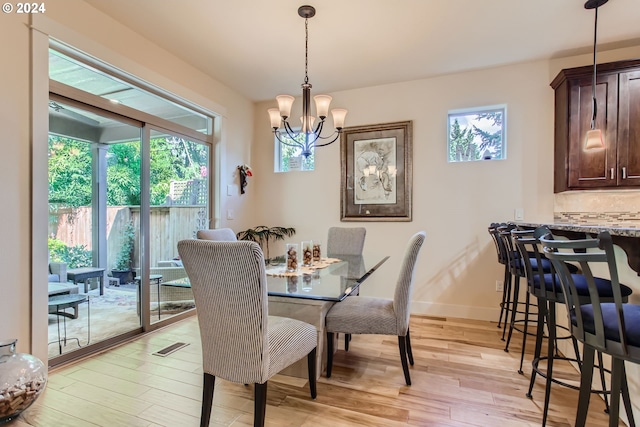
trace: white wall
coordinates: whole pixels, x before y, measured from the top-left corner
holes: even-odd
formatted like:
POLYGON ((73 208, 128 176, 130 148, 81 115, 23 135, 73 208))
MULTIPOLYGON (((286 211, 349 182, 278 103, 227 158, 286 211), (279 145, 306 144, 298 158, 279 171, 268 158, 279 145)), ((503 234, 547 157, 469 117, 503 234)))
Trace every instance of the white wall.
MULTIPOLYGON (((33 30, 28 27, 27 15, 3 14, 0 36, 5 41, 3 51, 10 61, 1 71, 0 124, 3 131, 3 151, 6 161, 0 172, 4 186, 1 218, 5 250, 0 260, 0 267, 4 273, 1 289, 0 312, 4 315, 0 327, 0 339, 19 338, 18 352, 30 352, 46 360, 46 299, 38 297, 46 294, 46 231, 47 213, 37 196, 47 194, 46 172, 32 170, 32 164, 39 169, 46 163, 46 122, 47 79, 47 35, 52 37, 184 98, 220 115, 222 124, 218 131, 215 150, 219 160, 216 178, 221 189, 236 181, 235 165, 246 162, 251 155, 252 128, 244 123, 253 123, 253 105, 249 100, 191 67, 162 49, 79 0, 47 4, 47 14, 33 16, 33 30), (32 319, 36 323, 33 344, 31 332, 32 319), (32 202, 30 194, 36 195, 36 202, 32 202), (32 286, 34 294, 32 306, 32 286)), ((231 206, 236 213, 238 223, 251 224, 252 199, 237 195, 220 197, 220 211, 224 212, 231 206)), ((218 219, 219 225, 225 225, 227 221, 218 219)))
POLYGON ((391 297, 405 245, 409 236, 421 229, 428 233, 417 270, 413 304, 413 312, 496 320, 500 293, 495 291, 495 281, 501 278, 494 247, 486 229, 490 222, 512 220, 514 208, 523 207, 526 220, 551 220, 553 211, 553 91, 549 86, 547 61, 535 62, 388 85, 334 93, 334 105, 348 108, 347 126, 362 125, 407 120, 413 120, 413 222, 340 223, 340 143, 316 150, 316 171, 273 174, 273 146, 266 111, 273 103, 261 103, 256 106, 255 143, 254 147, 255 191, 261 205, 271 207, 261 212, 258 221, 267 225, 294 226, 297 230, 296 239, 317 238, 325 240, 328 226, 367 226, 365 254, 372 257, 393 256, 361 289, 362 294, 391 297), (467 163, 447 163, 447 114, 448 110, 507 103, 507 160, 467 163))

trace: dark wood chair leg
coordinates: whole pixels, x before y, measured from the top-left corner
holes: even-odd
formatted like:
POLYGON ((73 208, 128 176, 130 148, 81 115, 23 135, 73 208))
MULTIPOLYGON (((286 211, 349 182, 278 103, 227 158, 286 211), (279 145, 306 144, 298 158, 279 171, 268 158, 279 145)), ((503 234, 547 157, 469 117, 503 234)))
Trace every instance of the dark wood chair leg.
POLYGON ((317 349, 315 348, 307 355, 310 392, 312 399, 315 399, 317 395, 316 382, 316 359, 317 349))
POLYGON ((349 351, 349 343, 351 339, 351 334, 345 334, 345 351, 349 351))
POLYGON ((331 376, 333 357, 334 350, 333 346, 334 342, 334 333, 327 332, 327 375, 326 373, 327 378, 330 378, 331 376))
POLYGON ((398 336, 399 349, 401 361, 405 378, 406 385, 411 385, 411 381, 407 359, 406 345, 405 336, 398 336))
POLYGON ((212 407, 214 391, 215 381, 215 376, 205 373, 204 376, 203 394, 202 401, 201 418, 200 427, 209 427, 210 418, 212 407))
POLYGON ((408 328, 407 333, 405 339, 406 337, 406 342, 407 352, 408 358, 410 365, 414 366, 414 361, 412 351, 410 337, 410 333, 408 328))
POLYGON ((585 345, 583 349, 582 368, 581 375, 579 396, 575 427, 585 427, 587 416, 591 391, 593 373, 595 349, 591 346, 585 345))
POLYGON ((267 383, 265 380, 265 383, 261 384, 256 383, 255 386, 254 409, 254 427, 263 427, 265 423, 266 406, 267 392, 267 383))

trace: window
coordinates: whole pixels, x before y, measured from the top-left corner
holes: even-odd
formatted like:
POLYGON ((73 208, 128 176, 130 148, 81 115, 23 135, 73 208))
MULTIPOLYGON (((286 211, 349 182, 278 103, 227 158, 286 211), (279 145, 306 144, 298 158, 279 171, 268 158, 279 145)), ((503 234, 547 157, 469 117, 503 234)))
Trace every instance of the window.
POLYGON ((481 160, 495 160, 506 159, 506 105, 494 106, 450 111, 448 115, 448 162, 461 162, 481 160))
MULTIPOLYGON (((304 171, 309 171, 314 170, 315 156, 313 148, 311 151, 311 155, 305 158, 301 155, 302 149, 298 147, 296 147, 282 143, 276 138, 274 136, 274 141, 275 147, 274 151, 275 155, 274 164, 274 171, 277 172, 304 171)), ((284 141, 294 143, 294 140, 289 137, 285 134, 280 136, 284 141)), ((298 134, 296 139, 303 140, 304 138, 304 134, 298 134)))

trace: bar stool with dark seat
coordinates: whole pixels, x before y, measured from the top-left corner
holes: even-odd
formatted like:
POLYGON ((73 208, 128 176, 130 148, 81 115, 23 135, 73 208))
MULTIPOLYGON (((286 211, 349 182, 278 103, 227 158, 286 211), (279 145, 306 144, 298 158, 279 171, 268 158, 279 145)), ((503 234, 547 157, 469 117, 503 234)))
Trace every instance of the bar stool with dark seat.
MULTIPOLYGON (((529 293, 525 293, 525 302, 519 302, 520 294, 520 278, 526 278, 526 269, 521 255, 513 242, 512 232, 518 228, 513 224, 509 224, 504 227, 498 227, 500 237, 506 250, 510 275, 509 279, 510 295, 510 302, 508 311, 510 315, 509 327, 504 351, 508 353, 510 343, 514 330, 522 332, 524 336, 522 344, 526 343, 526 335, 536 335, 527 330, 530 316, 536 316, 536 313, 531 312, 530 305, 531 307, 529 293), (517 326, 524 323, 524 326, 517 326)), ((551 272, 551 262, 543 258, 539 263, 545 272, 551 272)), ((524 346, 523 344, 521 361, 524 354, 524 346)), ((537 268, 536 261, 533 262, 537 268)))
MULTIPOLYGON (((525 234, 514 232, 514 241, 523 259, 525 267, 529 292, 538 300, 538 319, 536 339, 530 384, 527 396, 531 399, 537 373, 546 378, 542 425, 546 425, 551 388, 552 383, 575 389, 579 388, 574 385, 553 377, 554 360, 565 360, 577 362, 579 367, 582 363, 577 343, 573 334, 565 337, 572 340, 575 358, 571 358, 560 355, 557 351, 557 329, 564 329, 556 323, 556 303, 565 304, 565 295, 558 276, 556 263, 552 263, 554 267, 550 273, 541 268, 544 260, 551 262, 540 249, 540 237, 544 235, 551 236, 549 229, 545 227, 540 227, 532 233, 525 234), (544 338, 544 329, 545 323, 547 327, 548 339, 546 358, 541 356, 542 342, 544 338), (547 364, 546 372, 541 372, 538 368, 540 360, 546 360, 547 364)), ((586 302, 589 294, 587 276, 579 273, 579 268, 572 264, 568 264, 563 267, 568 273, 577 287, 580 301, 586 302)), ((613 289, 611 281, 603 278, 594 278, 596 291, 603 301, 612 301, 613 295, 613 289)), ((625 301, 632 292, 630 288, 622 285, 622 291, 625 301)), ((600 373, 602 386, 602 390, 594 390, 594 392, 605 393, 604 369, 600 373)), ((599 353, 599 367, 603 367, 601 355, 599 353)))
POLYGON ((575 427, 585 426, 590 398, 595 352, 608 354, 612 357, 611 380, 611 403, 609 413, 609 426, 617 426, 619 417, 619 401, 621 393, 630 427, 635 425, 625 370, 624 362, 640 363, 640 305, 626 303, 630 290, 619 282, 611 235, 606 231, 599 234, 598 238, 567 241, 555 240, 550 233, 540 238, 546 255, 553 263, 564 293, 569 323, 573 337, 583 343, 583 360, 581 370, 580 390, 575 427), (595 277, 592 269, 603 265, 608 271, 610 277, 606 298, 602 294, 602 279, 595 277), (568 262, 579 263, 582 273, 580 280, 566 268, 568 262))
POLYGON ((491 223, 488 229, 488 231, 493 241, 496 248, 498 263, 504 266, 504 273, 502 295, 502 299, 500 305, 500 313, 497 327, 500 328, 502 324, 503 316, 506 324, 507 318, 507 313, 509 297, 508 288, 508 283, 510 279, 510 271, 508 263, 508 257, 501 238, 499 234, 498 227, 503 227, 507 225, 504 223, 491 223))

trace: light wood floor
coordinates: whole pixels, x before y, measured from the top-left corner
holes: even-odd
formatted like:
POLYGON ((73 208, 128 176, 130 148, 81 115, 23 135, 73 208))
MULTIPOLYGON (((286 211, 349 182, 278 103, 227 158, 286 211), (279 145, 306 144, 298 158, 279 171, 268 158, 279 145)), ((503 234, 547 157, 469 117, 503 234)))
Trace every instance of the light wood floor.
MULTIPOLYGON (((523 375, 518 375, 519 343, 514 343, 510 352, 505 354, 496 323, 456 319, 413 316, 411 320, 412 342, 415 364, 411 371, 413 386, 405 386, 399 359, 396 337, 376 336, 354 336, 348 353, 341 349, 336 353, 332 378, 320 377, 317 400, 311 401, 306 380, 276 375, 268 384, 267 426, 328 426, 540 426, 543 397, 543 379, 537 382, 532 400, 525 397, 530 375, 530 356, 523 375)), ((199 425, 202 378, 198 325, 194 317, 104 353, 51 373, 46 392, 9 427, 34 426, 103 426, 116 427, 155 426, 186 427, 199 425), (150 354, 177 341, 190 342, 189 346, 163 358, 150 354)), ((211 426, 251 426, 253 421, 253 395, 251 387, 217 380, 211 426)), ((573 423, 578 392, 554 385, 548 426, 569 426, 573 423)), ((593 395, 587 426, 606 426, 608 420, 602 399, 593 395)), ((575 375, 569 366, 566 373, 575 375)))

